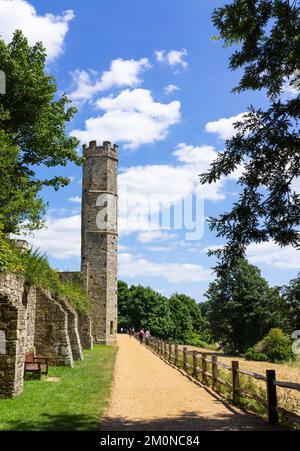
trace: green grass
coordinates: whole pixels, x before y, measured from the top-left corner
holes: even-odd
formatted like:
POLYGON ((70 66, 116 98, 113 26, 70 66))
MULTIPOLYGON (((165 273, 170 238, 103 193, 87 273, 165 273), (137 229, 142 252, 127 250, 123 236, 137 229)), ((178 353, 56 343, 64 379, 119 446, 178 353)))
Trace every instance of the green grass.
POLYGON ((26 381, 23 394, 17 398, 0 400, 0 430, 20 430, 43 431, 67 430, 72 431, 99 429, 100 418, 107 406, 112 382, 114 365, 117 348, 105 346, 96 345, 92 351, 85 351, 85 360, 75 364, 75 368, 63 367, 50 367, 49 376, 56 376, 60 378, 60 382, 47 382, 46 377, 40 381, 36 380, 26 381))

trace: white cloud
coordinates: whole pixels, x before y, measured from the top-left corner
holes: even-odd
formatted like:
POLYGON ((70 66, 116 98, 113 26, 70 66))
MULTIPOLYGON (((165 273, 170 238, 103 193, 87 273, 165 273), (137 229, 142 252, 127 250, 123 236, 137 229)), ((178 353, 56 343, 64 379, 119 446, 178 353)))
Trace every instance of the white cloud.
POLYGON ((291 78, 286 78, 282 89, 284 93, 291 97, 297 97, 295 96, 299 95, 300 89, 300 72, 299 70, 295 72, 294 76, 290 77, 291 78))
POLYGON ((81 204, 82 200, 83 199, 79 196, 73 196, 68 199, 71 203, 72 202, 81 204))
POLYGON ((131 278, 146 277, 154 277, 166 279, 169 282, 175 283, 188 282, 197 283, 201 281, 209 281, 212 276, 212 271, 199 265, 188 263, 159 263, 136 257, 129 253, 121 253, 119 256, 119 276, 131 278))
POLYGON ((250 262, 257 264, 265 264, 276 268, 287 269, 300 269, 300 252, 296 249, 291 246, 282 247, 278 246, 275 242, 271 241, 256 244, 256 243, 249 245, 247 251, 247 256, 250 262))
POLYGON ((75 90, 70 94, 70 98, 76 101, 85 101, 90 99, 99 92, 115 87, 121 88, 122 87, 133 87, 138 86, 141 82, 140 76, 141 72, 151 67, 147 58, 142 58, 139 60, 124 60, 120 58, 112 61, 108 71, 104 71, 99 79, 94 81, 93 78, 97 73, 95 71, 77 70, 71 73, 75 90))
POLYGON ((138 234, 137 240, 142 243, 148 243, 159 240, 160 241, 164 241, 171 240, 177 238, 177 234, 174 233, 164 232, 158 230, 156 231, 142 232, 138 234))
POLYGON ((135 149, 143 144, 152 143, 165 138, 171 125, 178 123, 180 119, 180 101, 174 101, 168 104, 164 104, 154 101, 150 91, 143 89, 127 90, 122 91, 117 97, 106 97, 98 99, 96 103, 97 107, 106 111, 102 116, 93 117, 85 120, 85 130, 74 130, 70 133, 79 139, 83 144, 97 137, 114 142, 125 142, 124 148, 135 149))
POLYGON ((186 49, 183 49, 179 50, 172 50, 168 52, 164 50, 159 50, 155 51, 156 60, 161 63, 165 63, 172 67, 179 66, 185 68, 189 65, 188 64, 184 59, 187 55, 187 51, 186 49))
POLYGON ((297 178, 294 178, 291 184, 291 190, 296 193, 300 194, 300 177, 295 177, 297 178))
MULTIPOLYGON (((217 155, 217 151, 212 146, 205 146, 193 147, 181 142, 176 148, 172 155, 177 158, 174 164, 135 166, 123 170, 118 178, 119 192, 119 226, 121 233, 156 231, 161 228, 158 217, 160 212, 164 212, 168 215, 169 208, 173 205, 179 206, 189 196, 197 194, 197 198, 217 201, 225 199, 224 188, 225 179, 223 179, 214 184, 201 186, 199 182, 199 173, 204 172, 217 155)), ((167 230, 172 228, 164 225, 163 229, 167 230)), ((185 203, 186 213, 190 207, 185 203)))
POLYGON ((20 29, 28 39, 30 45, 34 45, 37 41, 42 41, 46 48, 49 61, 55 59, 63 50, 65 36, 69 28, 69 22, 74 18, 74 14, 72 10, 67 10, 61 15, 55 15, 48 13, 44 15, 38 15, 35 8, 28 2, 24 0, 0 0, 0 24, 1 36, 6 43, 10 42, 16 29, 20 29))
POLYGON ((47 254, 58 259, 67 259, 73 257, 80 257, 81 249, 80 233, 81 227, 81 215, 76 215, 60 218, 55 218, 47 217, 46 222, 47 228, 35 232, 33 237, 25 237, 26 240, 32 244, 34 248, 38 248, 43 252, 47 252, 47 254))
POLYGON ((232 117, 226 118, 222 118, 216 121, 208 122, 205 126, 205 128, 206 132, 210 133, 214 133, 218 134, 221 139, 226 140, 231 138, 236 132, 233 125, 235 122, 242 121, 246 113, 244 112, 232 117))
MULTIPOLYGON (((204 172, 217 155, 217 151, 212 146, 190 146, 181 142, 172 153, 175 158, 174 164, 135 166, 122 170, 118 177, 119 195, 119 233, 124 235, 134 232, 139 232, 138 238, 140 242, 149 243, 155 240, 175 239, 174 232, 171 227, 161 227, 158 220, 159 213, 170 206, 182 202, 188 195, 196 193, 209 200, 218 201, 225 199, 224 188, 224 179, 215 184, 200 187, 198 174, 204 172), (149 210, 155 214, 149 228, 149 210)), ((33 244, 54 257, 64 259, 80 255, 80 215, 74 213, 66 218, 67 210, 62 212, 64 217, 57 218, 49 217, 47 221, 48 229, 36 232, 35 238, 30 240, 33 244)), ((74 196, 68 199, 79 204, 80 196, 74 196)))
POLYGON ((179 90, 180 89, 177 85, 171 84, 168 85, 164 88, 164 92, 167 94, 171 94, 179 90))

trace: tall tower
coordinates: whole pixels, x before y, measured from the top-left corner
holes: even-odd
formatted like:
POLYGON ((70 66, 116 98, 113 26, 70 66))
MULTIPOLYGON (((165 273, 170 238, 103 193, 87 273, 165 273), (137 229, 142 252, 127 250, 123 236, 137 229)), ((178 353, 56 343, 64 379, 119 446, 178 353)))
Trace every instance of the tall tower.
POLYGON ((107 344, 115 344, 117 329, 117 239, 118 235, 117 226, 117 181, 118 145, 111 146, 111 142, 103 142, 103 146, 97 146, 95 141, 91 141, 88 147, 83 146, 84 163, 83 168, 82 219, 82 232, 81 269, 84 276, 84 281, 87 292, 92 301, 91 317, 93 324, 93 335, 96 343, 107 344))

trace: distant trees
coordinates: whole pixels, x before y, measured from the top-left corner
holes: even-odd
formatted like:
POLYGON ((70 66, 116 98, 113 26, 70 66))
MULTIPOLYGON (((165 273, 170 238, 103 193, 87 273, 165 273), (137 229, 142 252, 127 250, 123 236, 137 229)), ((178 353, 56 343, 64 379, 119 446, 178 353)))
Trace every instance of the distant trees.
POLYGON ((118 281, 118 300, 119 326, 135 327, 137 329, 141 327, 149 328, 152 334, 165 339, 170 339, 180 342, 191 342, 195 335, 199 334, 202 320, 200 311, 195 300, 183 294, 175 294, 168 299, 149 287, 144 287, 140 285, 133 285, 129 287, 124 281, 118 281))
POLYGON ((212 336, 215 341, 219 343, 226 352, 235 353, 245 352, 250 347, 262 339, 265 334, 273 327, 281 327, 286 328, 287 320, 283 314, 284 310, 284 303, 280 295, 278 288, 270 288, 266 280, 262 277, 258 268, 248 263, 245 259, 241 259, 238 264, 234 267, 218 276, 210 285, 207 291, 206 296, 208 300, 207 317, 212 336))
POLYGON ((285 337, 283 341, 288 343, 292 331, 300 329, 300 274, 285 287, 270 287, 267 281, 263 278, 259 269, 242 258, 230 270, 222 271, 210 285, 205 295, 206 301, 198 304, 194 299, 184 294, 175 293, 169 299, 149 287, 138 285, 129 286, 123 281, 118 281, 118 296, 119 326, 141 328, 149 328, 153 335, 180 343, 193 344, 201 347, 217 343, 222 350, 227 353, 244 353, 248 351, 254 355, 255 346, 274 328, 280 328, 285 337))
POLYGON ((286 315, 288 319, 289 328, 289 332, 293 332, 295 330, 300 330, 300 272, 298 276, 290 281, 289 285, 284 286, 281 291, 284 301, 286 311, 286 315))
POLYGON ((81 161, 76 150, 79 141, 73 137, 66 137, 66 125, 76 112, 76 108, 67 106, 71 101, 64 95, 59 97, 54 77, 45 72, 46 54, 41 42, 30 48, 27 40, 20 31, 16 31, 11 43, 7 44, 0 38, 0 69, 6 73, 6 95, 0 95, 0 176, 1 183, 0 198, 0 219, 3 225, 3 230, 5 234, 18 232, 21 226, 31 230, 41 227, 45 205, 39 193, 43 186, 52 186, 55 190, 70 183, 68 178, 53 175, 51 168, 58 166, 65 166, 69 161, 79 165, 81 161), (41 177, 41 168, 48 168, 47 177, 41 177))

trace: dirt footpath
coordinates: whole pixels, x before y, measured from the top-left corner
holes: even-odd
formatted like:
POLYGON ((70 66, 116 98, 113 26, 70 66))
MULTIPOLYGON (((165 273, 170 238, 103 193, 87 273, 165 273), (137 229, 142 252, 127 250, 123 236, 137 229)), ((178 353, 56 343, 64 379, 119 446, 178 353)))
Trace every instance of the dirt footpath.
POLYGON ((210 430, 264 430, 269 429, 268 425, 262 420, 254 415, 242 411, 228 404, 217 396, 212 395, 210 391, 195 384, 174 368, 165 363, 133 338, 126 335, 118 335, 118 341, 119 349, 116 362, 114 382, 109 407, 101 422, 101 430, 141 430, 152 431, 159 430, 172 431, 197 430, 201 431, 210 430))

